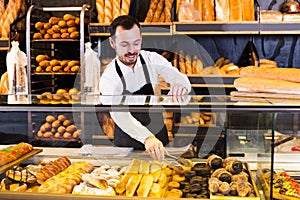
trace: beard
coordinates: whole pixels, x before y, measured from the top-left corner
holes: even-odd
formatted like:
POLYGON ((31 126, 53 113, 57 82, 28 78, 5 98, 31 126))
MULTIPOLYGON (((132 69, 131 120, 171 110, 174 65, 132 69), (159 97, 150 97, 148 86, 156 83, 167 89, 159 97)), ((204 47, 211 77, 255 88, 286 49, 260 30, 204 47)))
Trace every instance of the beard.
POLYGON ((123 64, 128 66, 128 65, 130 66, 134 65, 137 61, 138 55, 140 54, 136 53, 128 53, 123 56, 119 57, 119 59, 123 64), (133 59, 129 58, 132 57, 133 57, 133 59))

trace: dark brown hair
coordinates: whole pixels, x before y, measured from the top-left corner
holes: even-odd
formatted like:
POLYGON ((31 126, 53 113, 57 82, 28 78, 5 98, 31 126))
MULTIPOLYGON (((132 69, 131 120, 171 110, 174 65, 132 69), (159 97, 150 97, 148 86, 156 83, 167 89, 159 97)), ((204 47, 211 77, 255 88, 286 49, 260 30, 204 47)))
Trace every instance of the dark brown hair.
POLYGON ((110 31, 110 35, 112 38, 115 34, 116 30, 118 26, 122 26, 124 29, 129 30, 136 24, 140 29, 140 25, 139 22, 135 17, 128 15, 123 15, 114 19, 114 20, 111 24, 109 29, 110 31))

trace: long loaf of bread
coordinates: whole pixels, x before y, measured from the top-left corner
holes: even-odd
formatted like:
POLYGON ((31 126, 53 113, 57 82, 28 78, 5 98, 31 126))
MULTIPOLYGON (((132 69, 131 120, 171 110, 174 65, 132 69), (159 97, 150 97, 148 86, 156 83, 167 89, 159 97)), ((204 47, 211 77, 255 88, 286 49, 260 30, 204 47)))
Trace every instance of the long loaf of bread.
POLYGON ((272 79, 289 81, 293 82, 297 82, 300 83, 300 69, 292 68, 262 68, 254 66, 249 66, 244 68, 240 71, 240 75, 243 76, 253 77, 264 78, 272 79))
POLYGON ((202 20, 205 21, 214 21, 215 17, 214 0, 202 0, 202 20))
POLYGON ((152 22, 159 22, 160 17, 163 11, 165 0, 160 0, 158 4, 157 3, 157 7, 156 9, 153 17, 152 22))
POLYGON ((242 13, 243 21, 253 21, 255 20, 254 7, 254 0, 242 0, 243 4, 241 5, 243 6, 242 9, 242 13))
POLYGON ((242 21, 242 0, 229 0, 230 17, 230 21, 242 21))
POLYGON ((112 6, 113 6, 112 3, 113 3, 112 0, 105 0, 105 4, 104 13, 105 14, 104 21, 106 23, 111 23, 113 19, 112 6))
POLYGON ((277 80, 264 78, 248 77, 240 77, 234 81, 234 85, 237 90, 241 92, 245 92, 260 93, 262 92, 267 93, 271 93, 290 94, 300 94, 300 83, 298 83, 282 80, 277 80))
POLYGON ((145 22, 152 22, 152 20, 154 16, 154 14, 157 8, 159 1, 160 0, 151 0, 150 3, 150 4, 145 20, 145 22))

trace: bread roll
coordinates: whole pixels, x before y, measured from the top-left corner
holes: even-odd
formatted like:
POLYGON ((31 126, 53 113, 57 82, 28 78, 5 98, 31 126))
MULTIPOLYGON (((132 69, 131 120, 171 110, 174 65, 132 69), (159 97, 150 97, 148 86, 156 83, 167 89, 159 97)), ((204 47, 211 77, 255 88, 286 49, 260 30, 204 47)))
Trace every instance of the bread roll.
POLYGON ((230 13, 229 11, 230 17, 230 21, 242 21, 242 0, 229 0, 229 5, 230 13))
POLYGON ((248 76, 262 78, 267 78, 272 79, 283 80, 287 81, 296 82, 300 83, 300 69, 292 68, 262 68, 254 66, 249 66, 244 68, 240 71, 240 75, 243 76, 248 76))
POLYGON ((288 13, 284 13, 283 16, 282 20, 285 21, 294 21, 292 22, 297 21, 299 22, 300 20, 300 14, 298 13, 294 13, 290 14, 288 13))
POLYGON ((254 0, 242 0, 242 15, 243 21, 255 21, 254 0))
POLYGON ((202 20, 205 21, 214 21, 215 19, 215 13, 214 4, 214 0, 202 0, 202 20))
POLYGON ((259 93, 263 92, 268 93, 292 94, 300 94, 300 83, 298 83, 282 80, 277 80, 264 78, 248 77, 243 77, 239 78, 234 81, 234 85, 237 90, 243 92, 252 92, 259 93))
POLYGON ((215 5, 216 17, 216 21, 229 21, 229 0, 215 0, 215 5))
POLYGON ((272 10, 261 10, 260 13, 260 21, 263 22, 278 22, 282 21, 283 16, 281 12, 272 10))

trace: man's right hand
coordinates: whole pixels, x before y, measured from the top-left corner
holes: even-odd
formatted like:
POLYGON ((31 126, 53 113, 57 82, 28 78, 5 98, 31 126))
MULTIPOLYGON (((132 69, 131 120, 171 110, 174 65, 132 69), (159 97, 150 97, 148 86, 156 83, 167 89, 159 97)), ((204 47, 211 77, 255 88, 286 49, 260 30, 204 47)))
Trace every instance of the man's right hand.
POLYGON ((150 157, 151 157, 156 160, 161 161, 164 159, 165 148, 164 147, 161 141, 159 140, 154 136, 150 136, 145 140, 144 145, 145 143, 145 148, 150 157))

